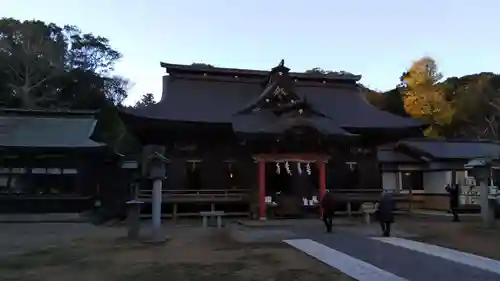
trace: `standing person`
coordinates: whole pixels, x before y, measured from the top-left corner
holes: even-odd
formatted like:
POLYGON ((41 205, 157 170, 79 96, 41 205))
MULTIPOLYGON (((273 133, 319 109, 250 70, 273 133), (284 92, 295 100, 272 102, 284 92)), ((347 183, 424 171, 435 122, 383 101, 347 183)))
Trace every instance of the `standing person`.
POLYGON ((445 188, 449 195, 449 201, 450 209, 453 215, 453 222, 458 222, 460 221, 458 213, 459 198, 460 190, 459 185, 455 183, 451 183, 453 184, 447 184, 445 188))
POLYGON ((394 216, 393 212, 395 206, 392 194, 392 192, 388 190, 384 190, 376 211, 377 218, 381 226, 382 232, 384 237, 389 237, 391 232, 391 225, 394 221, 394 216))
POLYGON ((322 218, 325 225, 328 233, 332 232, 334 211, 334 197, 332 193, 328 192, 327 192, 324 196, 321 202, 321 206, 323 209, 323 216, 322 218))

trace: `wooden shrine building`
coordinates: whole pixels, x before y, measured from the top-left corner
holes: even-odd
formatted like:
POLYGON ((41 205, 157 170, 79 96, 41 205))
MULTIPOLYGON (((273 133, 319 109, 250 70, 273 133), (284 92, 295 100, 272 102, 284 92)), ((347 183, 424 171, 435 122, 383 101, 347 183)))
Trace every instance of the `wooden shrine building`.
MULTIPOLYGON (((163 147, 162 154, 168 161, 163 182, 163 205, 175 205, 173 212, 195 212, 187 206, 182 211, 182 203, 216 204, 219 210, 238 203, 250 204, 255 218, 265 219, 271 212, 285 215, 298 214, 315 207, 327 189, 381 188, 380 179, 371 180, 359 174, 352 178, 352 172, 357 170, 361 173, 375 169, 375 174, 380 178, 376 157, 376 146, 408 137, 420 135, 424 124, 413 119, 400 117, 377 109, 366 100, 358 84, 361 76, 349 74, 334 74, 324 75, 290 72, 282 60, 279 65, 268 71, 168 64, 160 63, 167 73, 163 78, 163 94, 160 102, 141 109, 125 110, 120 113, 123 121, 144 146, 153 145, 163 147), (354 166, 346 167, 346 163, 358 163, 354 166)), ((152 193, 145 188, 143 195, 152 193)))
POLYGON ((79 111, 60 111, 9 109, 1 109, 0 120, 0 213, 34 213, 79 212, 90 209, 96 201, 103 200, 102 196, 112 199, 111 195, 117 197, 112 187, 116 181, 117 176, 113 172, 119 171, 116 154, 104 144, 91 139, 96 125, 95 112, 79 111))

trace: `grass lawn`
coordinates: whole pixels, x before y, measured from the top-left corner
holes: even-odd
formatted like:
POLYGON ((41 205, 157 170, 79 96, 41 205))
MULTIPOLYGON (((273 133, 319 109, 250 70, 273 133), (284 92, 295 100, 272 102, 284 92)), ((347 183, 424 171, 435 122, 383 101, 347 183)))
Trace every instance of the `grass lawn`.
POLYGON ((420 238, 414 240, 437 245, 483 256, 495 259, 500 260, 500 225, 497 220, 497 229, 489 230, 483 228, 480 221, 465 221, 461 222, 441 221, 434 221, 431 219, 418 218, 420 219, 407 218, 397 219, 396 228, 420 235, 420 238))
POLYGON ((64 281, 68 280, 77 281, 111 281, 115 280, 132 281, 181 281, 256 280, 270 280, 283 281, 302 280, 306 281, 325 280, 352 280, 352 279, 329 267, 282 243, 262 244, 238 244, 230 241, 221 233, 209 233, 195 229, 187 228, 181 231, 176 231, 170 241, 163 245, 152 245, 120 239, 90 238, 37 250, 28 251, 0 259, 0 280, 4 281, 17 280, 36 281, 41 280, 64 281))

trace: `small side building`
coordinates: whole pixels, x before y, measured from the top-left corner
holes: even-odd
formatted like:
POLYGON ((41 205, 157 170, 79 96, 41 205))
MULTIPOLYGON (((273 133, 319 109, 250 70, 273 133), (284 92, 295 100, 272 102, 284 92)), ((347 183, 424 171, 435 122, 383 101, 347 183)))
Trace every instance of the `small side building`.
POLYGON ((39 213, 78 212, 92 208, 99 201, 103 191, 103 185, 107 186, 112 181, 106 181, 107 176, 116 166, 117 156, 104 144, 91 139, 97 122, 93 112, 73 111, 44 111, 13 109, 2 109, 0 116, 0 213, 39 213))
MULTIPOLYGON (((487 141, 472 141, 456 140, 446 141, 425 139, 402 140, 394 144, 383 146, 378 149, 378 158, 382 175, 383 188, 395 190, 401 193, 411 194, 412 202, 414 208, 437 210, 449 210, 449 204, 445 186, 453 182, 459 184, 461 189, 461 198, 462 208, 474 208, 475 203, 473 199, 475 190, 474 181, 469 177, 468 172, 463 166, 472 159, 481 157, 496 158, 500 155, 500 144, 487 141)), ((497 168, 493 166, 490 184, 498 184, 496 178, 500 179, 497 168)))

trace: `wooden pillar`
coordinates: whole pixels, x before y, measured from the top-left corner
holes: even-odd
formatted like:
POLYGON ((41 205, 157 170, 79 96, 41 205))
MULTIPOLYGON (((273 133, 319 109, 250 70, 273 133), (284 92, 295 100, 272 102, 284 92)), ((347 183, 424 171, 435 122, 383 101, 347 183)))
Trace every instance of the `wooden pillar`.
POLYGON ((322 200, 326 193, 326 165, 324 161, 318 161, 317 163, 319 171, 319 183, 320 203, 320 215, 322 218, 323 214, 323 209, 321 205, 322 200))
POLYGON ((258 189, 259 211, 259 219, 261 220, 265 220, 267 219, 266 208, 265 196, 266 196, 265 166, 265 162, 263 159, 259 159, 258 166, 258 189))

